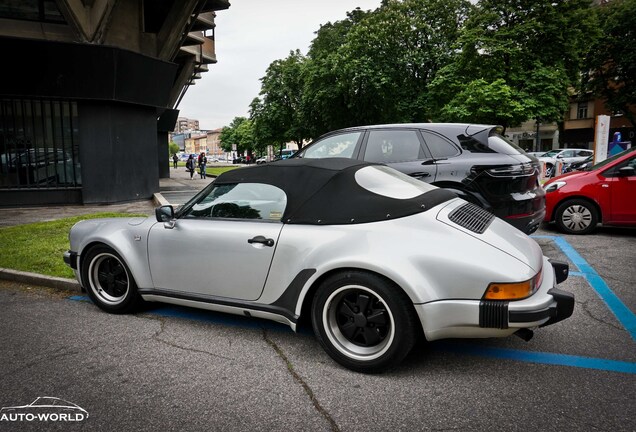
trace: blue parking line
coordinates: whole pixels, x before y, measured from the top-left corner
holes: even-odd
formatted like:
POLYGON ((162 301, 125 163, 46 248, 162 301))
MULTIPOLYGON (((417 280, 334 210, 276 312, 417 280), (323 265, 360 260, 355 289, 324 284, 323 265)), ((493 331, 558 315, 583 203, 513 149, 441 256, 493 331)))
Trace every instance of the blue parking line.
POLYGON ((589 263, 562 237, 556 236, 531 236, 537 238, 549 239, 555 242, 573 264, 577 266, 584 278, 585 277, 589 284, 606 304, 611 311, 635 341, 636 339, 636 315, 621 301, 589 263))
POLYGON ((483 347, 470 344, 455 344, 444 342, 439 342, 435 345, 444 351, 449 352, 484 357, 513 360, 530 363, 546 364, 599 370, 632 374, 636 374, 636 363, 621 361, 563 354, 549 353, 490 347, 483 347))

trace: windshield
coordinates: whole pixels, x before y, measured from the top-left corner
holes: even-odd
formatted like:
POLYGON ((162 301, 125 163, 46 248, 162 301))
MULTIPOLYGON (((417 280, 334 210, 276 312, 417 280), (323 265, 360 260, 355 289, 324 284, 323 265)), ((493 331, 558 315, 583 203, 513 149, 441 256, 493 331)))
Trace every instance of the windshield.
POLYGON ((615 155, 596 164, 586 169, 586 171, 594 171, 602 169, 609 164, 628 153, 636 151, 636 147, 633 147, 615 155))

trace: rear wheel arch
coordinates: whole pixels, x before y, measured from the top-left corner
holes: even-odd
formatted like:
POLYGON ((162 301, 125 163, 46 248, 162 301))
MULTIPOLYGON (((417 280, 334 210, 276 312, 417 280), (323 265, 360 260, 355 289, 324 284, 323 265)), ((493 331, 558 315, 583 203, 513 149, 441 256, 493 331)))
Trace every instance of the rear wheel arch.
POLYGON ((396 284, 388 278, 375 272, 358 269, 342 269, 328 273, 314 283, 311 298, 306 297, 305 302, 309 301, 309 313, 314 334, 327 353, 336 361, 347 368, 361 372, 377 373, 397 365, 410 351, 422 333, 421 324, 411 298, 396 284))
MULTIPOLYGON (((311 325, 310 321, 311 317, 311 307, 313 300, 322 284, 331 277, 340 273, 355 272, 365 273, 377 276, 395 287, 406 298, 413 304, 413 300, 403 288, 393 280, 382 274, 371 270, 352 267, 354 268, 339 268, 333 269, 319 276, 311 285, 302 299, 300 318, 301 323, 311 325)), ((415 309, 413 306, 413 310, 415 313, 415 309)))

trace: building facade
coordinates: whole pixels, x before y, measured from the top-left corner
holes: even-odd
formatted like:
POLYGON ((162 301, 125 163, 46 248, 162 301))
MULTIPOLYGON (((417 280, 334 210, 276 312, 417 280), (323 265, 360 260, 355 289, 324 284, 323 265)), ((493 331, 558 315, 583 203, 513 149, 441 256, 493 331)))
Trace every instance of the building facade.
POLYGON ((0 49, 5 59, 0 87, 0 206, 112 203, 150 198, 159 188, 159 178, 169 176, 168 133, 173 130, 178 116, 177 106, 186 91, 216 59, 214 33, 215 12, 230 7, 228 0, 10 0, 0 2, 0 49))

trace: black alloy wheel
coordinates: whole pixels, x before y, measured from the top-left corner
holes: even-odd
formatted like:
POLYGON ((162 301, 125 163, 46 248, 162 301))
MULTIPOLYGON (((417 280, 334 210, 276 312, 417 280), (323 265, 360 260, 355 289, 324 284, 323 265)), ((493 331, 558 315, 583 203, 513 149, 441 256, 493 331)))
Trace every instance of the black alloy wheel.
POLYGON ((137 286, 127 266, 123 260, 112 248, 105 246, 97 246, 90 249, 82 259, 82 281, 85 289, 95 304, 103 310, 113 313, 125 313, 133 311, 142 300, 137 291, 137 286))
POLYGON ((340 364, 352 370, 370 373, 380 372, 396 365, 408 354, 416 340, 417 328, 420 324, 411 301, 401 289, 390 282, 377 275, 360 271, 351 271, 336 274, 325 280, 314 298, 312 306, 312 324, 318 340, 329 355, 340 364))

